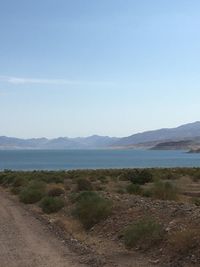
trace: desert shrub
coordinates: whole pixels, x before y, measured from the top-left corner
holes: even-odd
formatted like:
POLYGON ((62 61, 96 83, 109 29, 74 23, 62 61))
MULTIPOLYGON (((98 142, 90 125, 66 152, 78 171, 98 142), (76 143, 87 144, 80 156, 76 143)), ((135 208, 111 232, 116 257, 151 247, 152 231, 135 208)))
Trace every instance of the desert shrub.
POLYGON ((124 233, 124 240, 125 244, 128 248, 132 248, 136 246, 145 249, 157 243, 162 240, 164 232, 160 224, 150 218, 146 218, 138 221, 127 228, 124 233))
POLYGON ((48 214, 57 212, 64 207, 64 202, 61 198, 57 197, 53 197, 48 196, 44 197, 41 201, 40 206, 42 208, 43 212, 47 213, 48 214))
POLYGON ((14 181, 15 180, 15 176, 14 173, 11 172, 9 173, 10 172, 1 174, 0 183, 1 184, 4 186, 6 186, 6 187, 11 185, 14 181))
POLYGON ((176 186, 172 182, 166 181, 158 181, 156 182, 155 182, 152 188, 152 193, 153 197, 158 199, 165 200, 177 200, 178 196, 178 190, 176 186))
POLYGON ((152 190, 148 189, 146 189, 142 190, 142 193, 141 193, 143 197, 152 197, 152 190))
POLYGON ((98 179, 102 184, 104 184, 108 183, 108 180, 106 176, 99 176, 98 179))
POLYGON ((23 177, 19 176, 15 178, 12 184, 13 187, 21 187, 27 185, 28 181, 25 177, 23 177))
POLYGON ((200 245, 200 229, 191 228, 189 229, 185 229, 181 231, 182 230, 173 233, 169 236, 168 241, 172 250, 178 253, 184 254, 188 254, 192 249, 200 245))
POLYGON ((45 184, 41 182, 32 182, 22 190, 19 195, 20 201, 26 204, 31 204, 40 201, 41 199, 45 194, 45 184))
POLYGON ((126 189, 129 194, 134 194, 138 195, 142 193, 142 189, 140 185, 136 184, 132 184, 128 185, 126 189))
POLYGON ((94 226, 95 224, 108 217, 111 212, 112 208, 112 205, 110 201, 98 195, 97 193, 93 192, 82 192, 77 199, 77 201, 75 211, 76 216, 77 216, 85 228, 88 229, 94 226))
POLYGON ((65 193, 64 189, 60 186, 58 185, 51 185, 49 189, 47 191, 47 195, 52 197, 56 197, 61 195, 65 193))
POLYGON ((83 178, 79 178, 77 181, 77 190, 80 191, 88 191, 93 190, 93 187, 91 183, 88 179, 83 178))
POLYGON ((151 171, 149 170, 138 170, 130 177, 130 181, 134 184, 144 185, 145 183, 152 182, 153 180, 153 175, 151 171))

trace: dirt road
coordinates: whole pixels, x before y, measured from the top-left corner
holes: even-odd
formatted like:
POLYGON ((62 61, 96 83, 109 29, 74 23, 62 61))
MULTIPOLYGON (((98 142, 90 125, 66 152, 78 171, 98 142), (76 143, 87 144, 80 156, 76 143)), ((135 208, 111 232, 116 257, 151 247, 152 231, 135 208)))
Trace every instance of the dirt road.
POLYGON ((75 267, 83 267, 83 264, 79 264, 75 254, 74 254, 51 233, 48 228, 35 218, 32 216, 18 204, 8 198, 6 193, 0 189, 0 267, 75 267))

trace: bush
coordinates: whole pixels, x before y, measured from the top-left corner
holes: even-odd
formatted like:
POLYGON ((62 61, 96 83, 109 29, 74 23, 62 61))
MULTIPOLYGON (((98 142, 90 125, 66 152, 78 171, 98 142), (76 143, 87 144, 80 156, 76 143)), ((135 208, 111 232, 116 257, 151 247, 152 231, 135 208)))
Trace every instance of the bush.
POLYGON ((30 184, 21 191, 19 195, 20 201, 26 204, 30 204, 35 203, 41 200, 42 198, 45 194, 45 187, 44 183, 40 182, 31 182, 30 184))
POLYGON ((126 187, 128 188, 126 188, 128 193, 130 194, 134 194, 138 195, 142 193, 142 189, 140 185, 136 184, 131 184, 126 187))
POLYGON ((137 246, 141 248, 145 248, 146 249, 162 240, 163 236, 163 230, 160 224, 159 224, 152 219, 143 219, 138 221, 132 225, 128 227, 125 231, 124 236, 125 245, 129 248, 133 248, 133 247, 137 246))
POLYGON ((155 182, 152 189, 152 193, 153 197, 158 199, 165 200, 177 200, 178 194, 178 190, 176 186, 172 183, 168 181, 167 182, 163 181, 158 181, 156 182, 155 182))
POLYGON ((153 176, 150 170, 137 170, 134 175, 133 173, 131 177, 130 176, 130 181, 134 184, 144 185, 146 183, 152 182, 153 180, 153 176))
POLYGON ((172 250, 178 253, 184 254, 188 254, 192 249, 199 246, 200 242, 200 229, 195 229, 187 229, 180 231, 174 232, 168 239, 169 243, 172 248, 172 250))
POLYGON ((56 185, 53 185, 48 189, 47 194, 48 196, 55 197, 59 196, 65 193, 64 189, 60 186, 56 185))
POLYGON ((90 181, 84 178, 81 178, 77 180, 77 190, 80 191, 89 191, 93 190, 93 189, 92 185, 90 181))
POLYGON ((79 219, 85 228, 88 229, 92 227, 97 223, 106 218, 110 215, 112 208, 111 202, 109 200, 105 199, 94 192, 82 192, 77 199, 77 202, 75 212, 76 215, 79 219))
POLYGON ((142 192, 142 196, 145 197, 149 197, 147 198, 152 197, 152 190, 148 189, 144 189, 142 192))
POLYGON ((20 177, 16 177, 13 182, 12 186, 15 187, 19 187, 27 185, 28 181, 26 178, 19 176, 20 177))
POLYGON ((64 202, 61 198, 55 197, 45 196, 47 197, 45 197, 41 200, 40 207, 42 208, 43 212, 47 213, 48 214, 57 212, 64 207, 64 202))
POLYGON ((2 185, 7 187, 8 186, 9 186, 13 183, 15 179, 15 175, 11 172, 9 173, 2 173, 0 179, 0 184, 2 184, 2 185))

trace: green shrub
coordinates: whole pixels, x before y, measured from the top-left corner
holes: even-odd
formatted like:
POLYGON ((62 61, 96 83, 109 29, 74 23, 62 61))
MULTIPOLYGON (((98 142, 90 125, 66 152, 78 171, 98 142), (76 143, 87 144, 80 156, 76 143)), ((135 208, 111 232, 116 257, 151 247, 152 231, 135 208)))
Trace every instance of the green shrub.
POLYGON ((145 197, 149 197, 147 198, 152 197, 152 190, 148 189, 144 189, 142 192, 142 196, 145 197))
POLYGON ((125 244, 128 248, 132 248, 136 246, 145 249, 157 243, 162 240, 163 236, 163 230, 160 224, 159 224, 152 219, 147 218, 138 221, 130 226, 125 230, 124 237, 125 244))
POLYGON ((99 176, 98 179, 102 184, 104 184, 108 183, 108 180, 106 176, 99 176))
POLYGON ((93 187, 91 183, 88 179, 83 178, 79 178, 77 181, 77 190, 80 191, 89 191, 93 190, 93 187))
POLYGON ((152 193, 153 197, 158 199, 165 200, 177 200, 178 196, 178 190, 176 186, 171 182, 167 181, 158 181, 156 182, 155 182, 152 189, 152 193))
POLYGON ((64 189, 60 186, 56 185, 53 185, 48 189, 47 194, 48 196, 55 197, 59 196, 65 193, 64 189))
POLYGON ((106 218, 110 215, 112 208, 111 202, 109 200, 105 199, 94 192, 82 192, 77 199, 76 207, 75 212, 76 215, 79 219, 85 228, 88 229, 92 227, 97 223, 106 218))
POLYGON ((126 187, 128 188, 126 188, 128 193, 130 194, 134 194, 138 195, 142 193, 142 189, 140 185, 136 184, 131 184, 126 187))
POLYGON ((1 176, 0 183, 4 186, 6 187, 9 186, 13 183, 15 179, 15 175, 11 172, 12 173, 5 173, 1 174, 1 176))
POLYGON ((45 184, 41 182, 31 182, 30 184, 21 191, 19 195, 20 201, 26 204, 31 204, 40 201, 45 194, 45 184))
POLYGON ((133 173, 131 177, 130 176, 130 181, 134 184, 144 185, 146 183, 152 182, 153 180, 153 176, 151 171, 149 170, 137 170, 134 175, 133 173))
POLYGON ((45 197, 41 200, 40 207, 42 208, 43 212, 47 213, 48 214, 57 212, 64 207, 64 202, 61 198, 55 197, 45 196, 47 197, 45 197))

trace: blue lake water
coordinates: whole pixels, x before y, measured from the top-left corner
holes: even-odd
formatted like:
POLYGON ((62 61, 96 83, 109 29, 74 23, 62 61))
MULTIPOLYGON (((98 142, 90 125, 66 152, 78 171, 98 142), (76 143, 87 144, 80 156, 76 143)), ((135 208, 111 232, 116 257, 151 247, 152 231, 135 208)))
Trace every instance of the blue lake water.
POLYGON ((0 150, 0 170, 6 169, 19 170, 51 170, 84 169, 90 168, 94 169, 101 168, 121 168, 144 167, 200 167, 200 154, 189 154, 183 151, 152 151, 130 150, 34 150, 4 151, 0 150))

